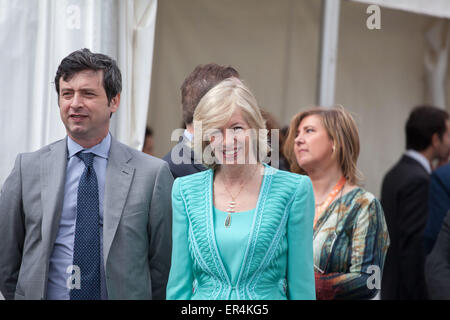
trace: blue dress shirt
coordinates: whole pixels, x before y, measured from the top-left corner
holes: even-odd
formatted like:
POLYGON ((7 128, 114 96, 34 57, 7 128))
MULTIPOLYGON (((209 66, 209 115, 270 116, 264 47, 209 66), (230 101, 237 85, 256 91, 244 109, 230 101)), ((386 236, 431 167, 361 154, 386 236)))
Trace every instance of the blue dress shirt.
POLYGON ((108 157, 111 143, 111 135, 109 134, 98 144, 86 150, 67 136, 68 160, 66 170, 66 175, 63 206, 61 218, 58 231, 53 250, 50 260, 47 287, 47 299, 54 300, 70 300, 70 290, 67 283, 72 274, 67 272, 67 268, 73 264, 74 241, 76 217, 77 213, 77 196, 79 180, 85 168, 83 161, 75 155, 79 152, 91 152, 95 154, 94 161, 94 168, 97 176, 99 191, 100 235, 101 275, 101 295, 102 299, 106 300, 108 296, 106 286, 103 256, 103 205, 105 185, 105 180, 108 157))

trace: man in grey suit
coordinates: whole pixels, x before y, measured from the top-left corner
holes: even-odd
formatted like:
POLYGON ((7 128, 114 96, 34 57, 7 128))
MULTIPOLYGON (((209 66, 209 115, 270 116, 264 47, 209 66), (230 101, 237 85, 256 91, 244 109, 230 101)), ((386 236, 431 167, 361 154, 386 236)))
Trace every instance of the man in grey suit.
POLYGON ((35 152, 18 155, 12 172, 4 183, 0 198, 0 290, 7 299, 164 299, 170 265, 171 245, 171 201, 170 197, 173 178, 166 162, 147 155, 119 143, 109 132, 110 117, 119 108, 121 87, 121 75, 115 61, 105 55, 91 53, 87 48, 73 52, 62 60, 55 77, 55 82, 61 118, 66 128, 67 137, 35 152))

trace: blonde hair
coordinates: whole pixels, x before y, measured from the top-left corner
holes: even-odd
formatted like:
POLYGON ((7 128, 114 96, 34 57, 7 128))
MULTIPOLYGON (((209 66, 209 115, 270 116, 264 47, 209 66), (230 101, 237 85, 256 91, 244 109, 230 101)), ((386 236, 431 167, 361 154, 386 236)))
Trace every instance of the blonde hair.
MULTIPOLYGON (((203 96, 195 110, 193 118, 195 122, 200 122, 202 126, 202 153, 209 144, 210 132, 218 129, 224 126, 229 120, 237 108, 240 108, 243 117, 251 129, 266 129, 266 125, 255 97, 247 87, 238 78, 229 78, 224 80, 211 89, 203 96)), ((258 134, 255 138, 257 143, 257 147, 263 146, 267 145, 267 135, 258 134)), ((217 167, 217 163, 209 164, 203 161, 205 165, 214 169, 217 167)))
POLYGON ((360 150, 360 144, 358 131, 356 123, 352 115, 341 106, 337 106, 332 108, 315 107, 299 113, 293 117, 290 124, 288 136, 285 143, 284 148, 285 155, 290 164, 290 170, 296 173, 307 174, 298 164, 294 152, 294 146, 298 128, 302 120, 311 115, 315 115, 319 117, 330 138, 333 142, 335 147, 333 155, 337 160, 344 176, 350 184, 359 184, 362 179, 362 175, 357 166, 357 162, 360 150))

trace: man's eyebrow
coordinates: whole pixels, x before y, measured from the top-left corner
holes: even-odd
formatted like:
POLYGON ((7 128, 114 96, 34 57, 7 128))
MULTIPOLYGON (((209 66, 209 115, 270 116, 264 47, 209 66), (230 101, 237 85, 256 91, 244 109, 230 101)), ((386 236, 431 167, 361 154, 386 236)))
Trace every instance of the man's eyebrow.
MULTIPOLYGON (((78 90, 84 92, 89 91, 95 91, 95 88, 92 88, 88 87, 86 88, 82 88, 78 90)), ((61 88, 61 91, 74 91, 74 89, 72 88, 61 88)))

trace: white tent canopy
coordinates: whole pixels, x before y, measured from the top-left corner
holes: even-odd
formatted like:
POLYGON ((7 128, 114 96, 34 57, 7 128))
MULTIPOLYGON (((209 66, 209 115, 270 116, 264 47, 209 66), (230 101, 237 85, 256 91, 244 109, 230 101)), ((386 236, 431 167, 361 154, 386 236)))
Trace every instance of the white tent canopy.
POLYGON ((18 153, 34 151, 49 143, 65 137, 65 130, 59 116, 56 92, 53 83, 56 70, 61 60, 71 52, 85 47, 94 52, 102 52, 116 59, 122 74, 122 91, 120 109, 112 118, 110 130, 117 139, 137 149, 142 149, 148 110, 157 4, 157 0, 113 0, 101 1, 79 0, 8 0, 0 2, 0 44, 3 49, 0 52, 0 95, 3 99, 0 108, 0 144, 3 152, 0 161, 0 186, 3 184, 14 163, 14 159, 18 153))
POLYGON ((440 21, 436 21, 429 27, 424 36, 428 45, 428 49, 424 56, 424 62, 426 75, 425 88, 427 98, 429 102, 438 107, 445 108, 446 104, 445 98, 446 94, 445 85, 448 65, 448 61, 450 41, 450 25, 442 19, 450 19, 450 0, 352 0, 358 2, 378 5, 382 7, 410 12, 423 15, 428 15, 437 18, 441 18, 440 21))
MULTIPOLYGON (((320 63, 320 69, 318 83, 318 95, 317 104, 328 107, 334 105, 335 76, 336 70, 338 51, 338 37, 340 0, 323 0, 320 63)), ((433 104, 444 108, 445 104, 445 95, 444 84, 447 67, 448 49, 448 40, 441 46, 438 42, 444 31, 448 37, 447 26, 438 25, 433 27, 434 31, 429 30, 427 39, 433 47, 433 52, 426 55, 427 79, 429 95, 433 104), (432 57, 436 56, 439 58, 429 58, 432 57)), ((441 18, 450 18, 450 0, 354 0, 352 1, 363 3, 370 5, 374 4, 387 8, 407 11, 419 14, 429 15, 441 18)))
MULTIPOLYGON (((338 52, 338 41, 339 15, 340 0, 323 0, 320 65, 318 92, 318 105, 329 107, 335 104, 334 100, 335 96, 334 92, 336 77, 335 78, 338 52)), ((436 23, 430 27, 426 35, 426 39, 429 44, 430 48, 424 57, 426 70, 426 94, 429 98, 430 102, 438 107, 445 108, 445 85, 450 37, 450 28, 448 24, 443 24, 441 20, 441 23, 436 23)), ((440 18, 450 18, 450 0, 351 0, 356 2, 365 3, 369 5, 378 5, 387 8, 406 11, 424 15, 428 15, 440 18)))
POLYGON ((402 10, 420 14, 423 14, 443 18, 450 18, 450 0, 352 0, 358 2, 377 5, 388 8, 402 10))

